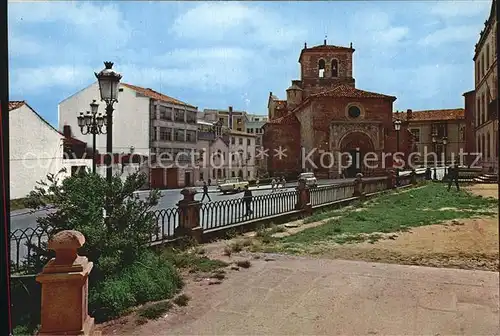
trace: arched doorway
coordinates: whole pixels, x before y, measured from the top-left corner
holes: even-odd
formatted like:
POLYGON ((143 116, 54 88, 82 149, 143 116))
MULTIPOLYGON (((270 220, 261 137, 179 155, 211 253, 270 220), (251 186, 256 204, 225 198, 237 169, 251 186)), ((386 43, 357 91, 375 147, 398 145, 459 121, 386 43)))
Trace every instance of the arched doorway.
POLYGON ((357 131, 346 134, 341 140, 340 144, 342 163, 343 167, 347 167, 344 172, 345 177, 355 177, 358 172, 367 172, 367 170, 373 170, 377 163, 377 162, 371 160, 375 157, 371 156, 369 164, 371 165, 367 168, 364 163, 364 158, 366 154, 374 152, 374 147, 373 142, 367 134, 357 131))

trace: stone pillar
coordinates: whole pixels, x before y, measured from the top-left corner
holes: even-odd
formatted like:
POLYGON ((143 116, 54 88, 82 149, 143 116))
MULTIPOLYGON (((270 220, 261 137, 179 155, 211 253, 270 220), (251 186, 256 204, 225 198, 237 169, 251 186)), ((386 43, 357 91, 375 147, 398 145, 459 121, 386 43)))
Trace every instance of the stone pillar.
POLYGON ((430 167, 427 167, 425 173, 425 179, 427 180, 431 180, 432 178, 432 173, 430 167))
POLYGON ((303 210, 307 213, 312 213, 312 206, 310 200, 310 190, 308 186, 307 185, 305 180, 299 180, 297 189, 298 191, 298 197, 296 206, 296 210, 303 210))
POLYGON ((434 171, 433 180, 437 180, 437 169, 438 168, 434 167, 434 171))
POLYGON ((195 200, 195 196, 197 193, 196 189, 191 187, 187 187, 189 188, 184 188, 181 192, 184 198, 177 203, 179 210, 179 226, 175 230, 174 234, 176 237, 185 236, 193 237, 197 242, 202 242, 203 229, 200 225, 200 216, 201 202, 195 200))
POLYGON ((412 169, 411 173, 410 174, 410 183, 414 185, 418 184, 417 183, 416 177, 416 173, 415 169, 412 169))
POLYGON ((41 327, 38 335, 92 335, 94 328, 94 319, 88 315, 88 277, 93 267, 93 263, 86 258, 77 254, 77 250, 84 245, 85 241, 83 234, 77 231, 67 230, 56 234, 48 241, 48 248, 55 251, 56 256, 50 260, 35 280, 41 284, 41 327))
POLYGON ((357 173, 355 178, 354 185, 355 183, 353 196, 355 197, 359 197, 364 198, 365 195, 364 190, 363 174, 361 173, 357 173))
POLYGON ((388 177, 387 181, 388 185, 387 184, 387 189, 395 189, 396 187, 396 174, 394 170, 390 170, 388 173, 388 177))

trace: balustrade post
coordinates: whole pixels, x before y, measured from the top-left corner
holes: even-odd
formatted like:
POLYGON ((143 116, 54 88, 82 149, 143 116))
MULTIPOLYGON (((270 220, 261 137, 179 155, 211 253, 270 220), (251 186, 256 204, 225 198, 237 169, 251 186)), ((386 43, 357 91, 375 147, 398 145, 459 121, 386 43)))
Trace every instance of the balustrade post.
POLYGON ((54 235, 48 242, 48 249, 55 251, 56 256, 50 260, 35 280, 41 284, 41 327, 38 335, 94 335, 94 319, 88 315, 88 277, 93 267, 93 263, 88 261, 87 257, 79 256, 77 250, 85 244, 85 238, 81 232, 70 230, 65 230, 54 235))
POLYGON ((201 202, 194 199, 197 192, 196 188, 190 187, 182 189, 181 193, 184 198, 177 203, 177 205, 179 208, 179 224, 174 233, 175 237, 179 237, 184 236, 192 237, 198 242, 202 242, 203 229, 200 225, 200 216, 201 202))
POLYGON ((389 170, 388 174, 387 183, 387 189, 395 189, 396 187, 396 174, 394 170, 389 170))
POLYGON ((363 174, 361 173, 357 173, 355 178, 354 185, 354 191, 353 196, 355 197, 359 197, 363 200, 365 196, 364 187, 363 174))
POLYGON ((417 183, 416 177, 416 173, 415 169, 412 169, 411 173, 410 174, 410 182, 412 185, 416 185, 417 183))
POLYGON ((305 180, 299 180, 297 189, 298 191, 297 203, 295 207, 297 211, 298 210, 302 210, 306 212, 307 213, 312 213, 312 207, 310 199, 310 190, 308 186, 307 185, 305 180))
POLYGON ((425 173, 425 179, 427 180, 431 180, 432 178, 432 173, 430 167, 427 167, 425 173))
POLYGON ((433 180, 437 180, 437 169, 438 168, 434 167, 434 171, 433 180))

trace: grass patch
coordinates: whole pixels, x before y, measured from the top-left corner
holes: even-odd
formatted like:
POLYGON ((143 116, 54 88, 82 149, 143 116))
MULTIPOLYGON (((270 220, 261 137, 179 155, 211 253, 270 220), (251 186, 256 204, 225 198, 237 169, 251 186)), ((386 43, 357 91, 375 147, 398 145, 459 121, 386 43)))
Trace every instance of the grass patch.
POLYGON ((187 306, 188 302, 190 301, 190 297, 189 296, 185 294, 182 294, 178 296, 172 301, 178 306, 187 306))
POLYGON ((154 303, 141 307, 138 311, 137 316, 138 316, 140 320, 149 319, 157 319, 164 316, 173 306, 171 302, 167 301, 163 301, 161 302, 154 303))
POLYGON ((174 266, 178 268, 187 270, 192 273, 201 272, 212 272, 221 268, 228 266, 228 263, 219 260, 211 259, 198 253, 192 253, 178 250, 174 249, 167 249, 162 253, 162 257, 171 262, 174 266))
POLYGON ((341 216, 340 218, 330 219, 323 225, 304 230, 292 235, 270 241, 261 240, 264 249, 278 251, 295 251, 314 248, 314 244, 329 243, 336 243, 340 244, 360 242, 367 240, 374 242, 382 237, 379 233, 388 233, 408 230, 408 228, 441 223, 448 220, 459 218, 468 218, 479 215, 496 214, 490 209, 498 204, 497 199, 475 196, 466 191, 457 192, 453 190, 449 193, 444 184, 428 184, 421 188, 403 191, 395 191, 378 197, 372 201, 356 205, 349 211, 344 212, 332 211, 321 213, 316 217, 324 220, 329 217, 336 216, 341 216), (355 211, 358 206, 363 206, 365 211, 355 211), (272 242, 277 243, 272 247, 272 242))

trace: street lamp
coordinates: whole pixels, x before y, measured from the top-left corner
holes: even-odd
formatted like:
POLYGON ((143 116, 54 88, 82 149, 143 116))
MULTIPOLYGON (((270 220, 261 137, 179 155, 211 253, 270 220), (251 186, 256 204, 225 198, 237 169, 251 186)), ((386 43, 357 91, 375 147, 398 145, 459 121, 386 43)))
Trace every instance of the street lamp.
POLYGON ((96 164, 95 160, 96 152, 96 135, 106 133, 102 128, 106 123, 105 117, 101 113, 97 113, 98 109, 98 105, 94 99, 90 106, 92 111, 88 111, 85 115, 82 111, 77 118, 80 129, 83 135, 92 134, 93 141, 92 154, 92 173, 95 174, 96 170, 96 164))
MULTIPOLYGON (((400 119, 394 121, 394 128, 396 132, 397 138, 397 150, 398 154, 400 150, 400 140, 399 135, 400 137, 401 123, 402 123, 400 119)), ((399 186, 399 167, 400 166, 396 167, 396 185, 399 186)))
POLYGON ((113 63, 111 62, 104 62, 105 69, 95 74, 98 81, 101 100, 106 103, 106 124, 107 144, 106 149, 107 153, 106 158, 106 180, 111 184, 112 176, 112 158, 113 154, 112 139, 112 130, 113 110, 114 112, 113 104, 117 102, 119 83, 122 76, 112 69, 113 63))
POLYGON ((444 167, 445 177, 447 174, 447 168, 446 164, 447 160, 447 138, 445 135, 442 139, 442 143, 444 148, 444 167))

